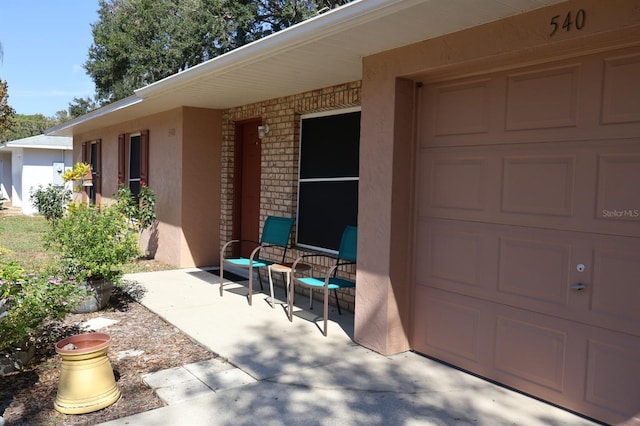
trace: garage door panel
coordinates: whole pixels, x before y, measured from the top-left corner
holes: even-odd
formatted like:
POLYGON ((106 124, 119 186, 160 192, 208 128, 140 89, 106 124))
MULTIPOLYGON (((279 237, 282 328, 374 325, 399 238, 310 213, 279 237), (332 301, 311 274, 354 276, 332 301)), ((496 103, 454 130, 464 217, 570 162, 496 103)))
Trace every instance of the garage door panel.
POLYGON ((640 73, 640 55, 636 54, 617 58, 606 59, 604 62, 604 76, 602 104, 602 123, 606 124, 619 123, 640 122, 640 79, 637 78, 640 73))
POLYGON ((482 280, 482 234, 463 232, 450 229, 437 228, 432 230, 432 235, 429 239, 430 243, 428 267, 429 267, 428 276, 433 279, 440 279, 475 287, 479 287, 482 280))
POLYGON ((440 136, 463 135, 485 133, 489 132, 490 103, 488 86, 491 80, 485 79, 478 81, 472 81, 458 84, 434 87, 430 95, 436 98, 437 110, 427 112, 427 116, 432 116, 434 121, 433 125, 436 135, 440 136))
POLYGON ((492 355, 490 349, 486 344, 486 339, 493 341, 494 327, 491 315, 487 313, 483 306, 483 302, 425 286, 418 286, 416 290, 421 303, 414 305, 414 319, 412 336, 416 350, 436 356, 441 359, 469 370, 487 372, 484 366, 490 364, 492 355))
POLYGON ((477 297, 489 298, 495 291, 495 280, 497 260, 496 237, 491 232, 489 227, 472 223, 443 221, 422 222, 418 225, 416 255, 417 262, 415 279, 417 283, 453 292, 470 295, 477 297))
POLYGON ((571 259, 571 244, 553 241, 533 240, 522 238, 500 237, 498 285, 498 291, 522 297, 520 305, 528 309, 532 299, 547 304, 563 307, 568 304, 568 279, 569 263, 571 259))
POLYGON ((455 357, 462 357, 474 362, 478 362, 479 355, 478 350, 479 346, 478 342, 479 338, 478 327, 480 311, 477 309, 473 309, 458 303, 449 303, 441 300, 433 299, 427 312, 426 319, 426 327, 427 345, 449 353, 455 357), (447 332, 443 332, 442 326, 438 325, 443 323, 447 324, 447 332))
POLYGON ((640 417, 640 369, 640 349, 636 342, 629 341, 622 335, 620 340, 614 341, 610 338, 603 340, 595 338, 588 341, 587 379, 585 393, 585 401, 624 418, 632 414, 640 417))
POLYGON ((596 247, 594 251, 593 279, 591 300, 589 314, 593 317, 592 321, 612 329, 624 330, 633 335, 640 336, 640 248, 624 250, 623 245, 618 247, 600 248, 596 247))
POLYGON ((625 222, 640 222, 640 191, 636 190, 640 178, 640 155, 637 138, 612 141, 597 140, 579 143, 555 144, 508 145, 496 147, 458 147, 421 150, 419 154, 418 213, 419 217, 432 217, 489 223, 496 222, 512 225, 607 234, 640 236, 640 226, 630 228, 625 222))
POLYGON ((502 199, 501 210, 507 212, 567 216, 572 216, 574 203, 575 156, 506 156, 503 160, 503 170, 502 199))
POLYGON ((637 77, 640 73, 640 55, 635 53, 611 58, 591 58, 582 62, 573 59, 557 65, 541 65, 523 73, 495 73, 482 80, 476 77, 455 82, 435 83, 426 87, 420 93, 423 110, 419 138, 421 147, 492 145, 507 143, 515 144, 553 141, 564 142, 610 138, 613 133, 620 138, 636 138, 640 129, 640 84, 637 77), (447 110, 440 111, 439 101, 447 110))
POLYGON ((564 385, 565 367, 567 347, 567 333, 563 330, 543 326, 534 322, 499 316, 496 320, 496 333, 494 366, 498 370, 513 376, 559 392, 563 391, 564 385))
POLYGON ((640 180, 640 152, 634 154, 614 155, 608 154, 598 155, 598 185, 596 218, 608 221, 632 221, 640 223, 640 191, 638 187, 640 180))
POLYGON ((421 176, 421 192, 431 196, 423 198, 420 210, 426 213, 429 209, 447 209, 481 211, 487 208, 486 192, 488 171, 489 166, 486 158, 469 156, 437 158, 436 157, 426 160, 426 150, 423 154, 423 161, 428 161, 429 167, 423 170, 429 170, 429 174, 421 176))
POLYGON ((506 131, 518 130, 545 129, 563 127, 575 127, 577 123, 579 83, 579 66, 572 65, 567 67, 537 70, 532 72, 513 74, 506 76, 507 91, 505 126, 506 131))

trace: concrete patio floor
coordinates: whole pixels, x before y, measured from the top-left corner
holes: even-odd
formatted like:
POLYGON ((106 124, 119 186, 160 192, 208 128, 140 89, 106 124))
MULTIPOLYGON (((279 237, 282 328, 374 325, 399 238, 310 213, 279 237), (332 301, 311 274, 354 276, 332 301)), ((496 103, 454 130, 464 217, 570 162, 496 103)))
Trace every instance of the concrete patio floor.
POLYGON ((274 310, 268 301, 269 296, 254 289, 253 306, 248 306, 246 281, 225 285, 224 298, 219 295, 219 277, 203 269, 186 269, 126 275, 127 279, 137 282, 146 290, 141 303, 240 370, 245 378, 241 385, 217 389, 172 403, 162 408, 110 422, 104 425, 155 425, 174 424, 203 425, 278 424, 407 425, 588 425, 595 424, 571 413, 465 373, 412 352, 386 356, 371 351, 353 342, 353 315, 345 312, 341 315, 332 306, 327 338, 322 335, 321 302, 315 302, 314 311, 308 311, 308 297, 297 296, 293 323, 287 319, 282 286, 278 284, 276 296, 280 301, 274 310))

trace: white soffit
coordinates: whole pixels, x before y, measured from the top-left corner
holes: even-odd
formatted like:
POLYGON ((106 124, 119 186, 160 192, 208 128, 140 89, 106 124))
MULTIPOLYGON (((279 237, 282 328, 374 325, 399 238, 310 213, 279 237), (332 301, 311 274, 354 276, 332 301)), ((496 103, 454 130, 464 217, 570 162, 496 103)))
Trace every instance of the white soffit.
POLYGON ((56 135, 67 135, 182 106, 222 109, 294 94, 362 79, 362 59, 367 56, 501 19, 560 2, 565 0, 357 0, 349 4, 326 13, 150 85, 137 90, 135 95, 123 101, 126 107, 106 107, 50 130, 56 135))

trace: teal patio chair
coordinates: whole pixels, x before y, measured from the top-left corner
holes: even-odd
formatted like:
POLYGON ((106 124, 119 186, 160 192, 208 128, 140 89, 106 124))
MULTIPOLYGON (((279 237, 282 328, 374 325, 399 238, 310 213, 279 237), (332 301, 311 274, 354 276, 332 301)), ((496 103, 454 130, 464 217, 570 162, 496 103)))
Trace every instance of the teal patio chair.
POLYGON ((294 219, 274 216, 268 216, 263 226, 261 238, 259 242, 244 240, 232 240, 225 243, 220 252, 220 296, 223 296, 224 268, 225 263, 237 267, 249 269, 249 292, 248 296, 249 306, 252 302, 253 268, 258 269, 258 276, 262 290, 262 279, 260 275, 259 269, 279 262, 265 259, 261 256, 261 251, 266 248, 271 247, 276 247, 282 249, 282 264, 285 260, 286 254, 294 219), (227 258, 225 254, 228 248, 233 244, 238 244, 242 242, 250 242, 257 245, 252 251, 249 258, 227 258))
POLYGON ((310 288, 310 309, 312 309, 313 300, 312 295, 313 289, 323 289, 324 293, 324 309, 323 313, 324 323, 323 335, 327 336, 328 306, 329 294, 330 290, 334 291, 338 313, 341 314, 337 293, 337 289, 352 288, 356 287, 354 281, 336 276, 339 268, 345 265, 352 265, 356 264, 357 258, 357 227, 353 226, 347 226, 343 233, 337 256, 333 256, 326 254, 311 254, 298 257, 292 265, 291 279, 290 300, 288 311, 289 320, 292 321, 292 314, 295 284, 300 285, 310 288), (314 275, 305 277, 296 275, 296 269, 299 264, 308 262, 312 258, 330 258, 335 260, 334 265, 323 275, 314 275))

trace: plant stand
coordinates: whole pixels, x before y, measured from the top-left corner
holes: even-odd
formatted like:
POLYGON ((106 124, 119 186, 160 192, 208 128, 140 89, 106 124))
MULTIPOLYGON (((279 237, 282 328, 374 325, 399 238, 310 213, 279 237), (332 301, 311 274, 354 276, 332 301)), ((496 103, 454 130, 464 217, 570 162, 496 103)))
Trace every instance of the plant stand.
POLYGON ((90 333, 72 336, 60 341, 55 345, 55 349, 62 359, 62 365, 60 369, 60 377, 57 395, 53 407, 58 411, 65 414, 83 414, 93 412, 111 405, 120 398, 121 393, 116 384, 112 368, 106 354, 111 342, 111 336, 101 333, 90 333))

